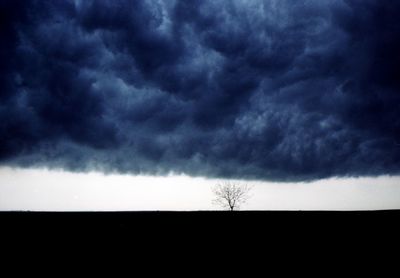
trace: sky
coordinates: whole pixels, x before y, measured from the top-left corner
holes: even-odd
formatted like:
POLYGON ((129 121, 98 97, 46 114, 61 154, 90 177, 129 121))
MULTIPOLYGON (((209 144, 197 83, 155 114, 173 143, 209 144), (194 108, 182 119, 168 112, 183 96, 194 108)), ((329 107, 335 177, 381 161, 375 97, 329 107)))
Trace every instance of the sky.
MULTIPOLYGON (((305 192, 317 184, 349 184, 346 192, 370 179, 390 187, 400 174, 400 54, 400 24, 399 20, 400 2, 372 0, 257 0, 169 1, 89 0, 21 1, 1 0, 0 6, 0 186, 8 188, 9 173, 14 173, 20 178, 33 169, 48 169, 40 172, 43 182, 61 173, 96 178, 92 174, 138 178, 145 176, 166 181, 176 176, 194 181, 224 179, 259 182, 269 188, 274 184, 281 185, 280 193, 287 184, 302 184, 305 192)), ((19 185, 22 198, 30 181, 28 177, 19 185)), ((54 185, 50 192, 63 192, 64 185, 54 185)), ((356 190, 353 202, 358 202, 356 190)), ((144 192, 150 188, 142 185, 144 192)))
MULTIPOLYGON (((214 186, 225 181, 224 179, 211 179, 199 177, 195 178, 185 175, 169 175, 165 177, 155 176, 110 174, 106 175, 98 172, 82 173, 73 173, 61 170, 35 169, 22 169, 3 167, 0 171, 1 178, 0 189, 0 210, 8 211, 12 210, 49 211, 139 211, 170 210, 176 211, 219 210, 223 208, 212 203, 215 198, 211 190, 214 186)), ((376 178, 334 178, 308 182, 287 183, 250 180, 232 180, 238 184, 246 184, 251 187, 249 200, 238 209, 243 210, 365 210, 400 209, 400 177, 381 176, 376 178)))

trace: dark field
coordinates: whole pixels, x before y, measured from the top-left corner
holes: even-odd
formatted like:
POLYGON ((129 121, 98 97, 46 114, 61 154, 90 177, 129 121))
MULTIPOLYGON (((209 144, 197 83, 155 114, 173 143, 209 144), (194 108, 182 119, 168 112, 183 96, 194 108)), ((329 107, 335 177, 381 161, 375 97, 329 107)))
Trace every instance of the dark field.
POLYGON ((73 256, 85 257, 94 255, 111 257, 129 254, 126 258, 135 255, 149 261, 158 258, 174 260, 173 252, 178 252, 180 257, 190 261, 191 257, 186 254, 195 254, 206 253, 207 259, 217 261, 222 257, 237 256, 262 260, 266 257, 272 257, 276 260, 307 260, 305 254, 311 253, 314 259, 325 261, 323 254, 327 254, 344 259, 351 265, 353 259, 361 254, 366 257, 390 254, 399 250, 399 210, 391 211, 337 212, 309 211, 248 211, 228 212, 204 211, 182 212, 0 212, 0 221, 2 245, 4 252, 18 256, 29 254, 29 258, 34 258, 40 251, 45 250, 46 256, 50 257, 54 254, 72 252, 73 256))
POLYGON ((400 211, 396 210, 389 210, 385 211, 354 211, 350 212, 316 211, 237 211, 233 212, 225 211, 192 211, 186 212, 164 211, 138 212, 0 212, 0 221, 2 228, 2 232, 17 233, 44 233, 55 232, 88 233, 92 232, 99 233, 108 231, 112 233, 149 233, 160 232, 164 234, 171 233, 195 232, 214 233, 224 231, 229 231, 233 233, 237 231, 272 234, 286 234, 319 233, 335 231, 339 233, 345 233, 351 229, 354 231, 365 232, 378 228, 389 232, 400 231, 398 226, 400 211))

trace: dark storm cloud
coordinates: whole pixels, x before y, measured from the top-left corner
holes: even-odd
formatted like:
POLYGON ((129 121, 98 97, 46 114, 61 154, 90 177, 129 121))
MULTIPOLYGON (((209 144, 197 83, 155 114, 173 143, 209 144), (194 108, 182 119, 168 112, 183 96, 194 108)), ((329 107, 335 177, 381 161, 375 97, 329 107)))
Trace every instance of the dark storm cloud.
POLYGON ((400 4, 395 1, 288 1, 75 1, 1 1, 0 6, 0 90, 0 162, 5 165, 60 167, 76 171, 96 170, 153 174, 182 173, 197 176, 282 180, 310 180, 334 176, 399 174, 400 170, 400 71, 400 25, 398 20, 400 4))

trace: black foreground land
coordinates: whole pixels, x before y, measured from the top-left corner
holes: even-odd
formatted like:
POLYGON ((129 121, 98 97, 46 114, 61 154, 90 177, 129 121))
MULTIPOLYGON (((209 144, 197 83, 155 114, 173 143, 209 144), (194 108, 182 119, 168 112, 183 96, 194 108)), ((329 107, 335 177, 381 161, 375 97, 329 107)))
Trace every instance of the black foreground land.
POLYGON ((166 234, 176 232, 180 233, 187 232, 195 232, 214 233, 225 231, 232 233, 236 231, 251 231, 257 234, 291 234, 298 235, 310 233, 332 232, 345 233, 352 230, 363 234, 374 229, 385 230, 389 233, 399 232, 400 210, 383 210, 381 211, 233 211, 190 211, 186 212, 170 211, 126 212, 0 212, 1 233, 49 233, 66 232, 83 234, 92 232, 99 233, 109 232, 114 233, 155 233, 166 234))
POLYGON ((157 257, 174 260, 174 252, 180 253, 180 257, 189 261, 194 259, 186 254, 206 254, 209 261, 218 261, 222 257, 237 256, 244 258, 263 260, 264 265, 268 256, 282 262, 304 260, 312 260, 305 255, 310 252, 315 260, 326 261, 326 255, 338 256, 352 264, 354 259, 361 255, 368 258, 372 256, 377 257, 398 252, 400 245, 399 210, 391 211, 363 211, 343 212, 321 211, 242 211, 232 212, 226 211, 156 212, 0 212, 0 234, 5 252, 19 258, 22 254, 31 258, 37 257, 38 251, 42 251, 49 257, 60 253, 87 258, 95 255, 109 258, 123 254, 135 255, 150 261, 157 257))

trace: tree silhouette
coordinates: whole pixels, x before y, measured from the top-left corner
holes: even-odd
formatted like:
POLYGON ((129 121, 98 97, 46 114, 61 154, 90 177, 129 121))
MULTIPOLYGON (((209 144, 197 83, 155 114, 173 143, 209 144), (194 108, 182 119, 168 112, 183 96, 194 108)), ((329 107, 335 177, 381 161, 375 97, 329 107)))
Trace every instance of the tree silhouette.
POLYGON ((231 211, 238 209, 247 201, 250 196, 249 193, 252 188, 250 186, 237 183, 229 182, 225 182, 217 185, 211 189, 216 196, 213 202, 214 205, 218 205, 231 211))

